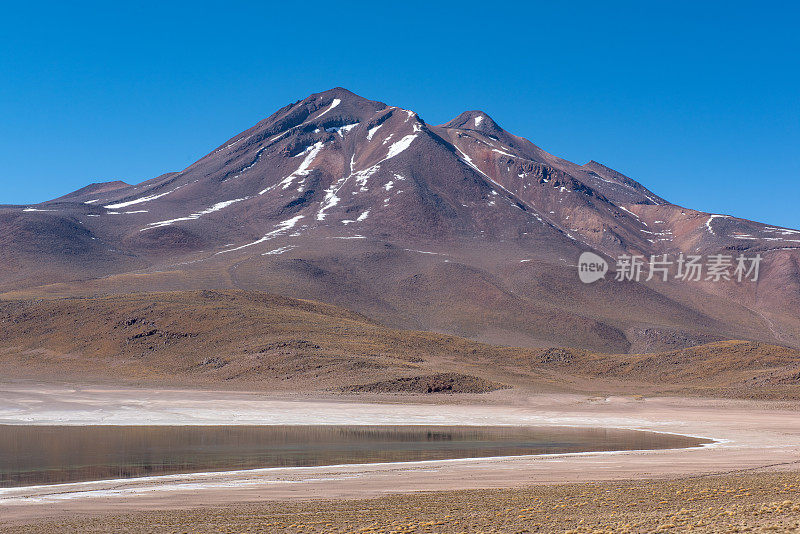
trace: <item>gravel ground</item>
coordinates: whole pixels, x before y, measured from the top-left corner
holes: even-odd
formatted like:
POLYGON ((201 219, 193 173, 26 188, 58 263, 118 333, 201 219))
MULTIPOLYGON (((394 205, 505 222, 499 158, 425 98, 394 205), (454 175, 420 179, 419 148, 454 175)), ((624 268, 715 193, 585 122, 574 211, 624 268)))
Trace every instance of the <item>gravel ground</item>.
POLYGON ((387 496, 375 499, 272 502, 237 506, 166 510, 42 521, 1 528, 5 533, 99 533, 103 532, 202 533, 415 533, 514 533, 537 532, 587 533, 680 532, 800 532, 800 472, 782 472, 630 482, 571 484, 497 490, 470 490, 387 496))

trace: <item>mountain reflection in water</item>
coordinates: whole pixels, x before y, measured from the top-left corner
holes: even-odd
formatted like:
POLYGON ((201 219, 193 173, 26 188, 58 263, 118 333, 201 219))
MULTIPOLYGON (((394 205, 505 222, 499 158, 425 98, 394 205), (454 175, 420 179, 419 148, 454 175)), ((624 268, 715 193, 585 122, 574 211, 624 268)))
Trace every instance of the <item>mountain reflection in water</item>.
POLYGON ((696 446, 711 441, 692 437, 631 430, 555 427, 399 426, 94 426, 42 426, 0 425, 0 486, 6 487, 169 474, 274 467, 316 466, 342 464, 409 461, 599 451, 678 448, 696 446))

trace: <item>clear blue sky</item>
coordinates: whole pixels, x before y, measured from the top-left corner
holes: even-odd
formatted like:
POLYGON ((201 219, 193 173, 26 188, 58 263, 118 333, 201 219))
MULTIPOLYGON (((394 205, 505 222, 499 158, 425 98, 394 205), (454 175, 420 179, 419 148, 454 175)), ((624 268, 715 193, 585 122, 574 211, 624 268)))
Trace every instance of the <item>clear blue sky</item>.
POLYGON ((92 182, 119 179, 134 183, 171 170, 180 170, 219 144, 287 103, 335 86, 343 86, 363 96, 416 110, 428 123, 441 124, 466 109, 484 109, 503 127, 579 164, 594 158, 638 180, 668 200, 689 207, 800 228, 800 10, 786 2, 450 2, 383 2, 223 3, 71 3, 67 2, 5 3, 0 26, 0 203, 30 203, 52 198, 92 182))

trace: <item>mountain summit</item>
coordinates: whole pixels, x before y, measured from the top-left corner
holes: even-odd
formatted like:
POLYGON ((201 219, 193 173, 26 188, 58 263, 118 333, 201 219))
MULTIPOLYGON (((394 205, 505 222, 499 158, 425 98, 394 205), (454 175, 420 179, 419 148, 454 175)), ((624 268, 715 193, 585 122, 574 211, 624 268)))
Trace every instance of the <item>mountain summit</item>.
POLYGON ((133 185, 122 182, 94 184, 41 205, 0 207, 0 256, 7 267, 0 276, 3 290, 39 294, 152 289, 243 287, 338 303, 392 325, 452 332, 495 342, 534 345, 562 344, 611 351, 669 348, 734 336, 797 345, 800 274, 797 250, 800 232, 675 206, 634 180, 594 160, 582 166, 558 158, 525 139, 506 132, 484 111, 467 111, 441 126, 429 125, 415 112, 364 98, 337 87, 288 105, 222 144, 185 169, 133 185), (589 250, 611 259, 621 254, 651 255, 735 251, 765 256, 762 277, 757 285, 716 284, 600 283, 582 288, 573 266, 581 252, 589 250))

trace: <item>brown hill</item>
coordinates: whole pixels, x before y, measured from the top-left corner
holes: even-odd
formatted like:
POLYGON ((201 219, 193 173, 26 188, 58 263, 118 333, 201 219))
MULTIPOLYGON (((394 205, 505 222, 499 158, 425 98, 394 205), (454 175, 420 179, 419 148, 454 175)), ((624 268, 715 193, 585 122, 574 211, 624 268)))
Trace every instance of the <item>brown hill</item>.
POLYGON ((575 391, 596 394, 698 394, 772 398, 800 398, 800 351, 783 347, 742 341, 721 342, 663 353, 639 354, 607 354, 566 348, 528 349, 493 346, 443 334, 386 328, 361 315, 330 305, 254 292, 230 291, 188 291, 165 293, 147 293, 91 298, 0 301, 0 374, 6 379, 30 379, 291 391, 407 392, 412 393, 460 392, 479 393, 509 386, 528 391, 575 391))

